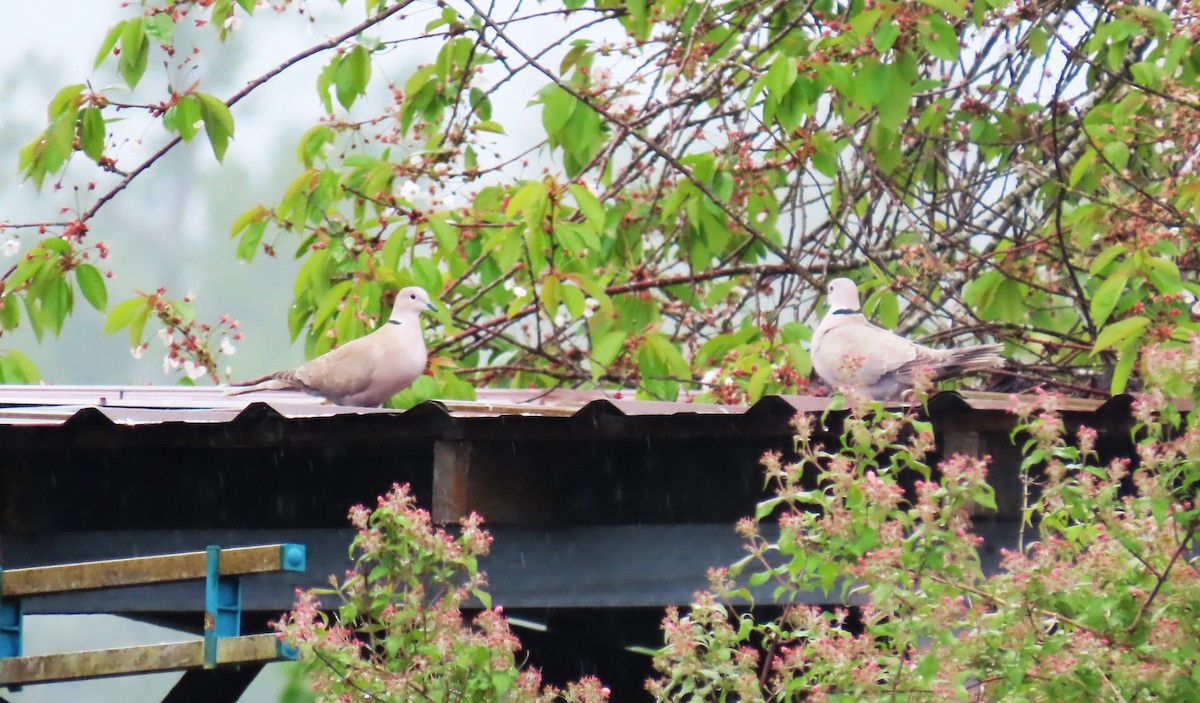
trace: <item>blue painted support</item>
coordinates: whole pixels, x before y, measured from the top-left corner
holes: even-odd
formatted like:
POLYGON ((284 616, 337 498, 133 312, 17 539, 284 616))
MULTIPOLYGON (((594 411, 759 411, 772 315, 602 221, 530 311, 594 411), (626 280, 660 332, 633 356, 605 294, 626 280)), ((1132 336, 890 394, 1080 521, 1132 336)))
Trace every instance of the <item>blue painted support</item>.
POLYGON ((207 547, 204 628, 204 668, 208 669, 215 668, 217 664, 217 641, 221 638, 239 636, 242 600, 241 583, 238 577, 220 575, 220 546, 211 545, 207 547))
POLYGON ((284 543, 280 545, 280 566, 283 571, 303 572, 306 568, 306 548, 304 544, 284 543))
MULTIPOLYGON (((5 598, 0 594, 0 659, 8 657, 18 657, 22 655, 22 620, 23 612, 21 599, 16 597, 5 598)), ((3 568, 0 566, 0 593, 3 593, 3 568)))
POLYGON ((290 661, 296 661, 299 657, 299 650, 281 640, 277 641, 277 652, 280 659, 290 661))

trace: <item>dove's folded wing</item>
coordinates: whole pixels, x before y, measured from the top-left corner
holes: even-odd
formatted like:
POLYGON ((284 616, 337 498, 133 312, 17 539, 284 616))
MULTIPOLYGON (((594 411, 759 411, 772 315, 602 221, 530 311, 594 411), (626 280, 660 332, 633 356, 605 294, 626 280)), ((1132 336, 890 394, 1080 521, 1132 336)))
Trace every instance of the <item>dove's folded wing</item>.
POLYGON ((827 357, 826 365, 832 368, 858 369, 854 376, 842 381, 856 385, 871 386, 887 375, 917 359, 922 348, 917 345, 882 328, 867 323, 837 327, 828 330, 821 341, 821 354, 827 357))
POLYGON ((354 396, 367 390, 372 382, 373 370, 378 362, 378 343, 369 336, 350 342, 305 364, 294 372, 295 379, 304 385, 306 390, 333 400, 354 396))

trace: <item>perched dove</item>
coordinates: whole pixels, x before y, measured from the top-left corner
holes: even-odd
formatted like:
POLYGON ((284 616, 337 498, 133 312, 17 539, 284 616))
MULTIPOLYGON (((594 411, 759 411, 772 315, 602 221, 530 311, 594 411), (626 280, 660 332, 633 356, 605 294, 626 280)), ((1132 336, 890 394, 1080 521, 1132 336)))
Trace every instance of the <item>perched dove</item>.
POLYGON ((834 386, 856 388, 876 399, 896 399, 905 390, 912 387, 915 373, 926 367, 933 371, 933 381, 1000 366, 1004 360, 998 353, 1002 348, 1001 344, 984 345, 970 348, 939 350, 918 344, 869 322, 862 313, 856 284, 848 278, 836 278, 828 284, 828 312, 814 333, 811 348, 812 365, 824 382, 834 386))
POLYGON ((377 406, 411 385, 424 371, 427 361, 427 353, 419 321, 420 313, 425 309, 436 310, 424 289, 413 286, 398 291, 391 316, 380 328, 365 336, 351 341, 293 370, 280 371, 265 377, 237 385, 242 386, 226 393, 230 395, 269 390, 299 390, 322 397, 337 405, 358 406, 377 406))

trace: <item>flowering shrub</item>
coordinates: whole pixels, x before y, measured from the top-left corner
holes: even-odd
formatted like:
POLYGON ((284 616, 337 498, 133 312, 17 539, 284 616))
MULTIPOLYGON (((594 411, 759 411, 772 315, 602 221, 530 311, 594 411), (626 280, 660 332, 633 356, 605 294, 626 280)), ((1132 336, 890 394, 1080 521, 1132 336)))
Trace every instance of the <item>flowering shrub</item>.
POLYGON ((312 687, 320 701, 380 700, 393 701, 565 701, 569 703, 600 703, 608 698, 608 690, 592 677, 568 685, 565 690, 543 685, 538 670, 518 667, 515 654, 521 647, 498 606, 492 608, 484 574, 478 570, 477 560, 488 553, 491 539, 475 513, 463 520, 457 536, 432 526, 429 513, 417 507, 407 487, 395 485, 372 512, 361 505, 350 509, 350 520, 359 531, 350 547, 356 563, 340 583, 332 577, 333 589, 298 592, 295 607, 276 625, 280 638, 301 650, 301 659, 309 661, 312 687), (461 611, 472 595, 485 606, 468 625, 461 611), (336 596, 340 604, 331 612, 323 611, 318 596, 336 596))
POLYGON ((1147 348, 1142 366, 1149 391, 1136 401, 1138 465, 1125 458, 1099 465, 1093 430, 1081 428, 1070 444, 1052 395, 1020 409, 1019 435, 1026 438, 1022 476, 1027 490, 1018 549, 1005 551, 998 573, 984 574, 970 515, 974 506, 994 507, 985 460, 953 455, 933 469, 925 462, 934 442, 930 426, 910 413, 886 412, 878 405, 850 398, 839 447, 829 450, 814 439, 814 416, 801 414, 795 421, 798 459, 792 464, 771 453, 762 460, 776 493, 738 526, 748 542, 749 556, 735 566, 710 573, 711 584, 686 613, 671 608, 663 621, 666 645, 654 659, 659 676, 647 683, 657 700, 823 701, 828 700, 998 701, 1195 700, 1200 696, 1200 624, 1200 573, 1197 569, 1195 492, 1200 473, 1200 431, 1195 410, 1187 422, 1166 398, 1181 395, 1194 402, 1200 382, 1200 337, 1193 336, 1188 348, 1147 348), (794 603, 803 591, 835 592, 862 606, 856 614, 791 603, 777 619, 763 622, 726 604, 771 581, 778 601, 794 603))

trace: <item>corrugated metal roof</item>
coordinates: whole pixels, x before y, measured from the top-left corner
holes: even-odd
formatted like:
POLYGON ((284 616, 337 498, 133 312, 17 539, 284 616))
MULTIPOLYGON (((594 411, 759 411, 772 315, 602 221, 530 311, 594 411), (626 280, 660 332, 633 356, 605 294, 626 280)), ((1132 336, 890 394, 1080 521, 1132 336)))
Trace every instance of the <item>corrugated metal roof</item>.
MULTIPOLYGON (((252 405, 264 405, 285 418, 307 418, 342 415, 401 414, 405 411, 374 408, 343 407, 324 403, 321 399, 294 391, 271 391, 227 396, 223 387, 134 386, 94 386, 12 385, 0 387, 0 425, 58 425, 67 421, 86 408, 94 408, 113 423, 131 425, 175 422, 194 423, 231 423, 252 405)), ((829 408, 830 398, 811 396, 767 396, 751 406, 635 400, 633 391, 506 389, 477 389, 477 400, 433 400, 429 404, 455 418, 515 416, 571 417, 593 404, 626 416, 715 415, 739 415, 780 409, 782 403, 796 411, 822 412, 829 408)), ((956 406, 977 411, 1011 411, 1016 402, 1031 402, 1033 397, 1017 397, 1006 394, 950 391, 937 394, 930 400, 931 409, 951 409, 956 406)), ((1065 412, 1104 413, 1109 409, 1127 411, 1131 397, 1125 395, 1103 400, 1064 398, 1058 404, 1065 412)))

